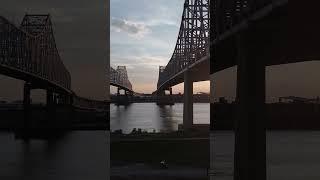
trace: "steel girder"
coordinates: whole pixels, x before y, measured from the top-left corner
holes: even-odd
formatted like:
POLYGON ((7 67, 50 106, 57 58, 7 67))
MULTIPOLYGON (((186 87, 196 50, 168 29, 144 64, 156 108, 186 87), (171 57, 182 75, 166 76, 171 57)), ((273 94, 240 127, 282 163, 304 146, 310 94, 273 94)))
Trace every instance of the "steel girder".
POLYGON ((210 17, 209 8, 209 0, 185 0, 181 23, 178 37, 174 51, 167 65, 159 67, 159 77, 157 86, 158 88, 164 83, 178 73, 192 64, 209 54, 209 29, 210 31, 209 22, 210 17))
POLYGON ((132 89, 132 85, 130 81, 129 80, 126 68, 126 66, 118 66, 116 70, 110 67, 110 84, 118 86, 118 87, 126 89, 130 91, 134 91, 132 89))
POLYGON ((57 87, 66 91, 72 98, 72 106, 84 109, 102 109, 107 110, 107 102, 92 100, 78 96, 71 91, 71 77, 69 72, 66 68, 61 59, 56 45, 50 15, 30 15, 26 14, 23 19, 20 27, 17 27, 6 19, 0 16, 0 65, 1 73, 5 72, 10 76, 27 81, 30 81, 42 84, 38 81, 46 81, 46 84, 55 88, 57 87))
POLYGON ((64 65, 59 55, 56 45, 50 15, 25 15, 19 28, 4 18, 0 16, 0 66, 6 69, 10 69, 16 73, 19 78, 25 80, 40 79, 46 81, 54 86, 58 86, 63 89, 70 90, 71 86, 71 78, 70 74, 64 65))
POLYGON ((211 19, 213 28, 211 32, 212 39, 216 39, 219 35, 229 30, 236 25, 240 23, 245 19, 246 19, 255 12, 256 12, 266 6, 276 2, 283 1, 281 0, 211 0, 211 19))
POLYGON ((209 32, 210 30, 211 41, 218 39, 219 35, 229 30, 240 23, 254 13, 270 4, 279 3, 284 0, 185 0, 183 13, 178 37, 173 54, 167 65, 159 67, 159 77, 157 87, 161 87, 164 83, 189 66, 202 58, 209 55, 209 32), (209 27, 210 23, 212 27, 209 27))

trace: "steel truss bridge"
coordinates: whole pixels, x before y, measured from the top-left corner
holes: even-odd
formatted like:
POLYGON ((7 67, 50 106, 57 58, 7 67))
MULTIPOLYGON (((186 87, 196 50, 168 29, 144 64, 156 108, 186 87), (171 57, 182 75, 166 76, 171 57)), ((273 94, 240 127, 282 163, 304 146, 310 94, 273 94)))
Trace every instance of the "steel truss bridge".
POLYGON ((169 90, 173 86, 178 84, 184 82, 184 74, 187 70, 191 77, 192 77, 192 81, 203 81, 209 79, 209 36, 210 26, 209 21, 210 17, 209 12, 209 0, 185 0, 179 32, 174 51, 167 65, 159 67, 159 77, 157 85, 157 93, 161 93, 165 90, 169 90))
POLYGON ((91 100, 77 96, 71 89, 71 77, 60 56, 57 48, 54 36, 53 27, 51 20, 50 15, 40 15, 36 14, 30 15, 26 14, 24 17, 19 27, 10 22, 4 17, 0 16, 0 73, 4 75, 25 81, 24 92, 24 105, 30 104, 30 93, 31 89, 43 89, 47 90, 47 103, 59 103, 70 104, 75 107, 87 109, 96 109, 108 107, 102 102, 91 100))
POLYGON ((193 82, 209 80, 210 68, 209 40, 210 24, 210 11, 209 6, 210 0, 185 0, 184 5, 179 32, 174 51, 167 65, 159 67, 159 76, 157 85, 157 89, 153 94, 157 95, 158 100, 157 104, 161 105, 166 104, 175 104, 169 96, 165 96, 165 91, 169 90, 172 95, 172 87, 183 82, 184 82, 184 95, 183 118, 183 129, 189 129, 193 127, 193 104, 192 100, 193 94, 193 82))
POLYGON ((133 93, 132 85, 130 81, 129 80, 126 68, 126 66, 118 66, 117 69, 112 69, 114 68, 110 67, 110 85, 117 87, 118 87, 118 93, 119 95, 119 90, 121 89, 125 90, 125 92, 133 93))
MULTIPOLYGON (((237 66, 236 110, 234 128, 235 134, 234 167, 234 180, 246 179, 247 180, 267 180, 266 153, 266 108, 265 102, 266 88, 266 78, 265 74, 266 66, 277 65, 307 61, 320 60, 320 55, 318 45, 320 41, 319 30, 320 32, 320 25, 315 22, 319 16, 317 9, 317 5, 313 2, 290 1, 290 7, 288 0, 210 0, 210 63, 211 95, 213 92, 215 83, 213 74, 230 67, 237 66)), ((210 122, 211 130, 215 129, 215 120, 211 117, 210 122)), ((211 159, 211 169, 215 162, 211 159)), ((214 153, 212 148, 210 154, 214 153)), ((213 97, 210 102, 213 104, 213 97)))

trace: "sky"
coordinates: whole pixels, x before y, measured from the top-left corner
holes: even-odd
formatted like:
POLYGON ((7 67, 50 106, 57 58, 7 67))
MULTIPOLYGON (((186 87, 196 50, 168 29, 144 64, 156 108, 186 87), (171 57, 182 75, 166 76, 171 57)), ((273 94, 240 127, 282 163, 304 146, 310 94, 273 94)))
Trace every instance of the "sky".
MULTIPOLYGON (((158 77, 158 69, 159 65, 166 65, 172 55, 177 37, 182 13, 184 0, 120 0, 111 0, 111 66, 115 67, 118 65, 126 65, 128 70, 129 78, 133 85, 134 90, 140 92, 152 92, 156 89, 156 85, 158 77)), ((266 67, 266 102, 273 102, 278 101, 278 97, 285 96, 295 96, 313 98, 320 96, 320 61, 306 62, 266 67)), ((234 100, 236 93, 236 67, 233 67, 214 74, 213 83, 214 88, 213 95, 217 100, 220 97, 225 97, 229 100, 234 100)), ((201 83, 194 83, 194 92, 209 92, 210 82, 206 81, 201 83)), ((173 87, 174 93, 183 92, 183 84, 173 87)))
MULTIPOLYGON (((125 65, 127 68, 129 79, 133 86, 134 91, 142 93, 151 93, 156 90, 156 86, 158 78, 159 66, 165 66, 169 61, 173 52, 178 35, 182 15, 184 0, 126 0, 111 0, 110 3, 111 11, 111 15, 110 19, 111 23, 111 66, 115 68, 119 65, 125 65)), ((209 82, 201 82, 199 83, 194 83, 194 92, 209 92, 209 82)), ((172 88, 174 93, 183 92, 183 83, 172 88)), ((115 92, 115 87, 110 91, 115 92)))
MULTIPOLYGON (((172 55, 177 37, 183 8, 183 0, 110 0, 111 11, 110 15, 111 27, 107 26, 108 16, 104 5, 106 1, 98 0, 54 0, 1 0, 0 15, 19 25, 25 13, 51 13, 57 47, 64 63, 71 74, 72 82, 72 88, 78 95, 89 98, 101 100, 105 100, 107 89, 106 80, 107 48, 106 33, 110 28, 111 48, 111 64, 114 68, 118 65, 126 65, 131 82, 135 91, 149 93, 155 90, 158 77, 158 66, 166 65, 172 55)), ((307 62, 268 67, 266 69, 266 85, 267 99, 272 100, 280 96, 285 96, 289 95, 305 97, 313 97, 320 96, 320 61, 307 62)), ((235 97, 236 67, 214 74, 214 97, 224 96, 231 99, 235 97)), ((0 75, 0 100, 16 100, 22 98, 23 82, 0 75)), ((209 92, 209 82, 194 83, 194 92, 209 92)), ((183 92, 182 84, 174 88, 174 93, 183 92)))
MULTIPOLYGON (((106 1, 98 0, 48 0, 1 0, 0 15, 4 17, 18 25, 20 24, 25 13, 32 14, 51 14, 56 44, 63 62, 71 74, 72 85, 72 90, 80 96, 92 99, 101 100, 105 100, 107 92, 106 75, 106 67, 108 62, 107 49, 107 39, 108 31, 107 22, 108 18, 106 10, 106 1)), ((0 86, 6 88, 0 88, 0 99, 9 100, 16 100, 22 98, 23 82, 0 75, 0 86)), ((41 92, 39 96, 44 96, 41 92)))

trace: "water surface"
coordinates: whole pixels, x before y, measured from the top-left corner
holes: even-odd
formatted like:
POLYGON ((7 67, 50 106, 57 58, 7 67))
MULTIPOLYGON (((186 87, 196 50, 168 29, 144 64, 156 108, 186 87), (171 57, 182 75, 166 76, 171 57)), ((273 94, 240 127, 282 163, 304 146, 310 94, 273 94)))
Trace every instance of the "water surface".
MULTIPOLYGON (((113 104, 110 105, 110 118, 111 130, 115 130, 122 129, 126 133, 131 132, 133 128, 140 128, 147 131, 174 131, 178 129, 178 124, 182 124, 183 120, 183 103, 177 103, 171 106, 159 106, 154 103, 134 103, 127 106, 117 106, 113 104)), ((194 124, 209 124, 210 120, 210 103, 194 103, 194 124)))
POLYGON ((107 165, 108 159, 107 154, 107 140, 108 134, 104 131, 72 131, 59 139, 50 141, 42 140, 32 140, 27 143, 21 140, 15 140, 14 135, 10 133, 0 133, 0 141, 1 145, 0 152, 0 179, 3 180, 90 180, 105 180, 107 176, 107 165))

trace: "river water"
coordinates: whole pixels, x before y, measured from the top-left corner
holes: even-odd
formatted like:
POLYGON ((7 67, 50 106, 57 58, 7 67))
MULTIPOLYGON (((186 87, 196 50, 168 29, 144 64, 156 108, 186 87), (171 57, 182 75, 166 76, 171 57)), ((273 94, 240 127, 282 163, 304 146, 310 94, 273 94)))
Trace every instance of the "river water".
POLYGON ((107 169, 108 155, 107 140, 108 134, 104 131, 72 131, 58 139, 49 141, 45 140, 32 140, 27 143, 21 140, 15 140, 13 133, 0 132, 0 179, 3 180, 105 180, 108 173, 107 169))
MULTIPOLYGON (((172 106, 159 106, 154 103, 135 103, 127 106, 117 106, 113 104, 110 105, 110 122, 111 130, 116 130, 121 129, 125 133, 130 133, 133 128, 140 128, 150 132, 154 130, 158 132, 161 131, 173 131, 178 129, 178 124, 181 124, 183 121, 183 103, 177 103, 172 106)), ((210 120, 210 103, 194 103, 194 123, 199 124, 209 124, 210 120)))
MULTIPOLYGON (((105 180, 108 173, 108 134, 104 131, 71 131, 58 139, 49 141, 41 140, 33 140, 28 143, 15 139, 13 134, 5 132, 0 132, 0 180, 71 180, 75 179, 80 180, 105 180)), ((285 179, 296 180, 306 179, 307 180, 320 180, 320 131, 273 131, 267 133, 267 168, 268 180, 281 180, 285 179)), ((111 106, 111 128, 116 129, 121 128, 129 132, 134 128, 151 129, 161 130, 165 131, 177 129, 177 125, 182 122, 182 104, 177 104, 173 106, 158 107, 154 104, 133 104, 125 108, 121 107, 111 106)), ((213 171, 215 172, 214 180, 231 180, 233 171, 233 148, 234 140, 233 133, 228 131, 218 131, 211 134, 213 171)), ((209 121, 209 104, 195 104, 195 121, 199 123, 204 123, 209 121)), ((129 166, 125 172, 131 172, 129 166)), ((200 174, 206 173, 201 170, 198 170, 200 174)), ((159 172, 152 172, 156 174, 159 172)))
MULTIPOLYGON (((298 180, 304 179, 311 180, 320 180, 320 131, 269 131, 267 134, 267 180, 281 180, 285 179, 298 180)), ((139 128, 147 130, 168 131, 177 130, 178 124, 182 123, 183 113, 183 104, 178 103, 173 106, 163 106, 161 107, 151 103, 143 103, 139 104, 132 104, 126 107, 122 106, 117 106, 111 105, 111 117, 110 121, 112 130, 122 129, 126 133, 130 132, 133 128, 139 128)), ((211 134, 211 151, 213 155, 212 160, 213 170, 215 173, 214 180, 232 180, 233 168, 233 161, 234 139, 233 132, 229 131, 218 131, 211 134)), ((194 119, 195 123, 209 123, 210 111, 209 104, 196 103, 194 106, 194 119)))

